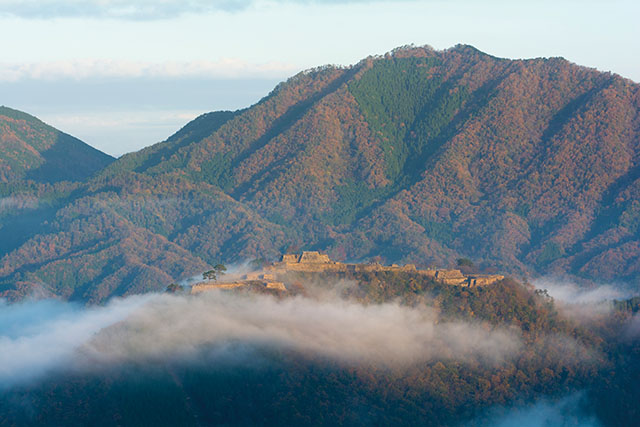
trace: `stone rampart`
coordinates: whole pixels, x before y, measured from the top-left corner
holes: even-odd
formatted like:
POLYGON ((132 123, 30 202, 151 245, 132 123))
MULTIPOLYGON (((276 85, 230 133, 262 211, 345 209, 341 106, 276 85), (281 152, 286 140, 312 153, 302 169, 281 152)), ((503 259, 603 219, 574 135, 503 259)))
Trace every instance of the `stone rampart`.
POLYGON ((231 289, 241 287, 246 285, 246 282, 229 282, 225 283, 199 283, 192 285, 191 290, 191 294, 195 294, 207 291, 218 289, 231 289))
POLYGON ((328 255, 313 251, 305 251, 298 255, 287 254, 282 256, 281 261, 265 267, 266 273, 258 277, 264 280, 273 280, 275 276, 289 272, 308 272, 312 273, 333 272, 404 272, 421 274, 449 285, 474 287, 490 285, 505 278, 500 275, 464 275, 459 269, 436 269, 418 270, 414 264, 385 266, 378 263, 354 264, 349 264, 332 261, 328 255))
POLYGON ((504 275, 476 275, 468 277, 468 286, 470 287, 485 286, 493 284, 499 281, 504 279, 504 275))

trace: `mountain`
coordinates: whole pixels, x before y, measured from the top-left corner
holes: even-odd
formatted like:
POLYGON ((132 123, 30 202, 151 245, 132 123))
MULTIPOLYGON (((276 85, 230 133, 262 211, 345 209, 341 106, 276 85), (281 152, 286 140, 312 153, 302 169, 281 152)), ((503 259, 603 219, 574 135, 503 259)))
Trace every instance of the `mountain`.
POLYGON ((111 163, 114 159, 110 156, 65 133, 61 132, 30 115, 0 105, 0 183, 6 183, 24 179, 47 183, 63 181, 79 181, 87 178, 111 163))
POLYGON ((120 299, 102 307, 83 308, 58 301, 25 302, 4 316, 3 327, 9 330, 8 343, 21 342, 18 351, 9 347, 0 395, 0 412, 6 425, 105 425, 115 420, 122 425, 392 425, 397 426, 516 425, 537 408, 522 413, 534 401, 546 401, 542 425, 635 425, 638 416, 639 376, 637 328, 629 328, 639 301, 621 301, 587 322, 573 318, 546 294, 507 279, 487 287, 463 288, 442 284, 424 275, 408 272, 308 273, 296 279, 298 286, 276 296, 266 290, 210 292, 196 296, 172 295, 151 298, 139 306, 140 298, 120 299), (50 345, 57 351, 55 360, 27 357, 50 345), (509 408, 520 409, 512 422, 496 421, 509 408), (549 403, 563 400, 574 394, 574 403, 553 405, 549 403), (66 338, 62 344, 52 345, 61 334, 66 338), (68 323, 82 325, 79 331, 68 323))
POLYGON ((388 262, 411 262, 421 265, 451 265, 459 257, 469 258, 482 268, 529 275, 566 274, 589 280, 635 281, 640 278, 640 85, 616 75, 582 67, 560 58, 521 60, 498 59, 466 45, 440 51, 425 47, 399 48, 383 56, 370 57, 351 67, 322 67, 301 73, 278 85, 268 96, 250 108, 234 112, 214 112, 199 117, 164 142, 118 159, 72 192, 57 198, 59 206, 53 217, 43 220, 34 232, 5 245, 0 264, 0 288, 5 295, 18 296, 35 287, 68 297, 100 302, 106 296, 162 287, 217 262, 238 262, 256 257, 274 258, 291 247, 325 250, 337 260, 361 260, 380 255, 388 262))

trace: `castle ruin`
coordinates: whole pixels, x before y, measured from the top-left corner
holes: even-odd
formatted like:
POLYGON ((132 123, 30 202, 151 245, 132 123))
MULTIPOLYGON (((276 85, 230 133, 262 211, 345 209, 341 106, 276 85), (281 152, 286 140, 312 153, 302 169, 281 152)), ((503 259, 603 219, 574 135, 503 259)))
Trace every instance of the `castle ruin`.
POLYGON ((420 270, 413 264, 384 266, 378 263, 351 264, 332 261, 327 254, 322 254, 316 251, 304 251, 300 254, 284 254, 280 261, 265 266, 263 271, 253 272, 226 282, 217 282, 207 281, 194 284, 191 289, 191 293, 195 294, 214 289, 231 289, 255 284, 260 285, 267 289, 286 291, 285 283, 276 279, 286 274, 292 272, 318 273, 329 272, 405 272, 423 275, 445 284, 454 286, 469 287, 487 286, 504 279, 504 275, 483 275, 479 274, 465 275, 458 269, 434 269, 420 270))
POLYGON ((406 272, 424 275, 446 284, 460 286, 472 287, 489 285, 505 278, 503 275, 483 275, 479 274, 465 275, 458 269, 436 269, 420 270, 413 264, 384 266, 377 263, 355 264, 342 263, 331 260, 328 255, 313 251, 305 251, 300 254, 284 254, 281 260, 264 268, 274 274, 283 274, 289 272, 375 272, 379 271, 390 272, 406 272))

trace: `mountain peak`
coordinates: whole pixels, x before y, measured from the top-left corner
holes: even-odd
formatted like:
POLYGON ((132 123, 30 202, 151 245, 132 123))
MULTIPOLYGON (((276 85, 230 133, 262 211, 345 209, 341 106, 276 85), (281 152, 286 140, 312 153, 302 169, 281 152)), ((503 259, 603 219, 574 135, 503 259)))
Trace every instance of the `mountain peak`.
POLYGON ((42 121, 35 117, 25 112, 8 107, 4 105, 0 105, 0 116, 3 116, 18 120, 31 121, 36 121, 42 123, 42 121))
POLYGON ((0 182, 11 182, 24 179, 47 183, 68 180, 72 181, 85 179, 112 162, 114 158, 92 147, 81 141, 46 124, 37 118, 24 112, 3 106, 0 109, 0 182))

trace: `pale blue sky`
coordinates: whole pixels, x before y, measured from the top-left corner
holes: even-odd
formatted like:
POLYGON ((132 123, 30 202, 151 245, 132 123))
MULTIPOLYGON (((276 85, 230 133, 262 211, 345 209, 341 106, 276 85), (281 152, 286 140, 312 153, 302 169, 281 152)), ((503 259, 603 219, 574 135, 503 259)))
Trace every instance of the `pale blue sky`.
POLYGON ((0 0, 0 36, 4 42, 0 62, 0 103, 25 110, 107 152, 117 155, 160 141, 196 115, 215 109, 234 109, 250 105, 269 92, 275 83, 301 70, 324 64, 352 64, 371 54, 380 54, 405 44, 428 44, 440 50, 464 42, 496 56, 514 58, 562 56, 573 62, 616 73, 640 82, 640 31, 636 23, 640 8, 638 0, 599 1, 551 0, 507 1, 436 0, 414 1, 335 0, 327 1, 299 0, 266 1, 262 0, 0 0))

